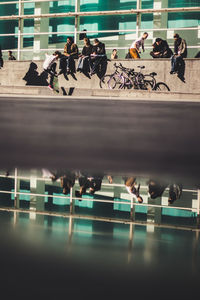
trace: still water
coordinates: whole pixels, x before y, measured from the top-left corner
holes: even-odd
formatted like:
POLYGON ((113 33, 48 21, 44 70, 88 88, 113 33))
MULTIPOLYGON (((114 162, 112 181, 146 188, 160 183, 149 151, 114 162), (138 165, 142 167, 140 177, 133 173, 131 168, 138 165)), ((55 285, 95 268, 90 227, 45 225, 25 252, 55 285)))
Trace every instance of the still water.
POLYGON ((103 293, 104 297, 110 293, 114 296, 121 294, 131 293, 150 297, 157 298, 162 291, 163 296, 178 294, 182 299, 199 290, 200 262, 200 245, 199 230, 190 230, 163 228, 152 224, 140 225, 100 221, 93 219, 88 220, 84 217, 77 218, 36 215, 35 213, 24 213, 0 211, 0 218, 1 231, 0 235, 1 243, 0 252, 1 280, 2 288, 6 287, 8 293, 12 290, 32 291, 36 295, 38 291, 45 291, 46 295, 54 291, 59 293, 64 292, 79 296, 88 292, 103 293))

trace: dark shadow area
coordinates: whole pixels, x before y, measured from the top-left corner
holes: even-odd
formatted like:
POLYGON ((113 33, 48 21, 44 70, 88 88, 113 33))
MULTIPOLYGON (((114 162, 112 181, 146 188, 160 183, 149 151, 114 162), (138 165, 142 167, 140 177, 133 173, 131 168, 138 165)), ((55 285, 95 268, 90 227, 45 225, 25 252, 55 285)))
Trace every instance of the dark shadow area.
POLYGON ((70 87, 69 90, 68 94, 70 97, 73 93, 75 88, 74 87, 70 87))
POLYGON ((61 87, 61 89, 63 93, 63 95, 67 95, 67 93, 64 87, 61 87))
POLYGON ((41 86, 47 86, 49 85, 48 80, 48 73, 44 71, 39 74, 37 70, 38 67, 36 63, 32 62, 31 61, 29 68, 27 72, 23 78, 24 81, 26 81, 26 85, 41 86))

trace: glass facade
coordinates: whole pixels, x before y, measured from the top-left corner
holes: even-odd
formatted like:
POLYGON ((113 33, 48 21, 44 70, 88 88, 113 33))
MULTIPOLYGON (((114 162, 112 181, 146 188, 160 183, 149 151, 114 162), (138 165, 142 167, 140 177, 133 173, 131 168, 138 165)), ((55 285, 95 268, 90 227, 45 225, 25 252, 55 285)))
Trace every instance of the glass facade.
POLYGON ((73 36, 80 49, 83 47, 83 42, 79 38, 80 31, 87 30, 87 34, 90 39, 98 38, 105 43, 108 56, 109 56, 113 48, 117 48, 119 58, 123 59, 134 39, 138 38, 144 31, 148 32, 149 36, 146 42, 146 50, 141 58, 150 58, 149 53, 151 50, 153 41, 157 36, 167 40, 170 46, 173 48, 173 36, 174 32, 179 33, 187 42, 189 50, 188 57, 194 57, 196 53, 200 50, 200 0, 194 0, 190 1, 186 0, 177 1, 167 0, 162 1, 154 0, 106 0, 69 0, 32 2, 28 1, 15 1, 16 3, 6 0, 0 0, 0 44, 3 51, 4 59, 7 59, 7 50, 12 49, 15 56, 22 60, 31 59, 43 59, 45 52, 51 52, 55 49, 62 50, 66 41, 67 36, 73 36), (163 11, 159 13, 158 9, 166 9, 168 8, 176 10, 172 12, 163 11), (150 10, 155 10, 136 13, 135 9, 150 10), (183 12, 180 8, 187 8, 188 10, 183 12), (37 15, 46 15, 37 19, 37 15), (23 17, 20 20, 19 15, 23 17))

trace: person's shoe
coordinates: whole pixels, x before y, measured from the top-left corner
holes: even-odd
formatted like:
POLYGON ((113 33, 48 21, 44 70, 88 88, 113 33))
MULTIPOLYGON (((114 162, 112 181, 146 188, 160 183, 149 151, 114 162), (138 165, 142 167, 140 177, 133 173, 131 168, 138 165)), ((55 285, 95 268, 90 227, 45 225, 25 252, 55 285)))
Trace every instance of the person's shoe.
POLYGON ((174 71, 170 71, 170 74, 175 74, 177 72, 174 71))
POLYGON ((50 85, 48 85, 48 88, 53 91, 53 87, 50 85))

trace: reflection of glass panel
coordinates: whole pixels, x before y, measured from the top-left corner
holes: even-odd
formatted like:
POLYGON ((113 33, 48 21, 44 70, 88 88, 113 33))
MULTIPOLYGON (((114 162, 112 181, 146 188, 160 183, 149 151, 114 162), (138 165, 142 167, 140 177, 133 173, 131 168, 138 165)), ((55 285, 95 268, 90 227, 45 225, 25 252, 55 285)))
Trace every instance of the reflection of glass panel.
POLYGON ((59 43, 64 42, 66 42, 67 36, 73 36, 73 33, 65 33, 69 31, 70 32, 74 30, 74 18, 50 18, 49 21, 49 30, 53 32, 58 32, 60 31, 64 33, 62 34, 54 34, 50 36, 49 37, 49 44, 59 43))
POLYGON ((141 29, 152 29, 153 27, 153 14, 142 14, 141 19, 141 29))
POLYGON ((24 3, 24 13, 25 15, 34 14, 35 4, 36 3, 24 3))
MULTIPOLYGON (((18 31, 18 22, 14 20, 7 20, 3 21, 0 21, 0 34, 4 34, 17 33, 18 31)), ((0 37, 0 42, 2 49, 13 49, 17 47, 17 36, 9 36, 7 37, 0 37)))

